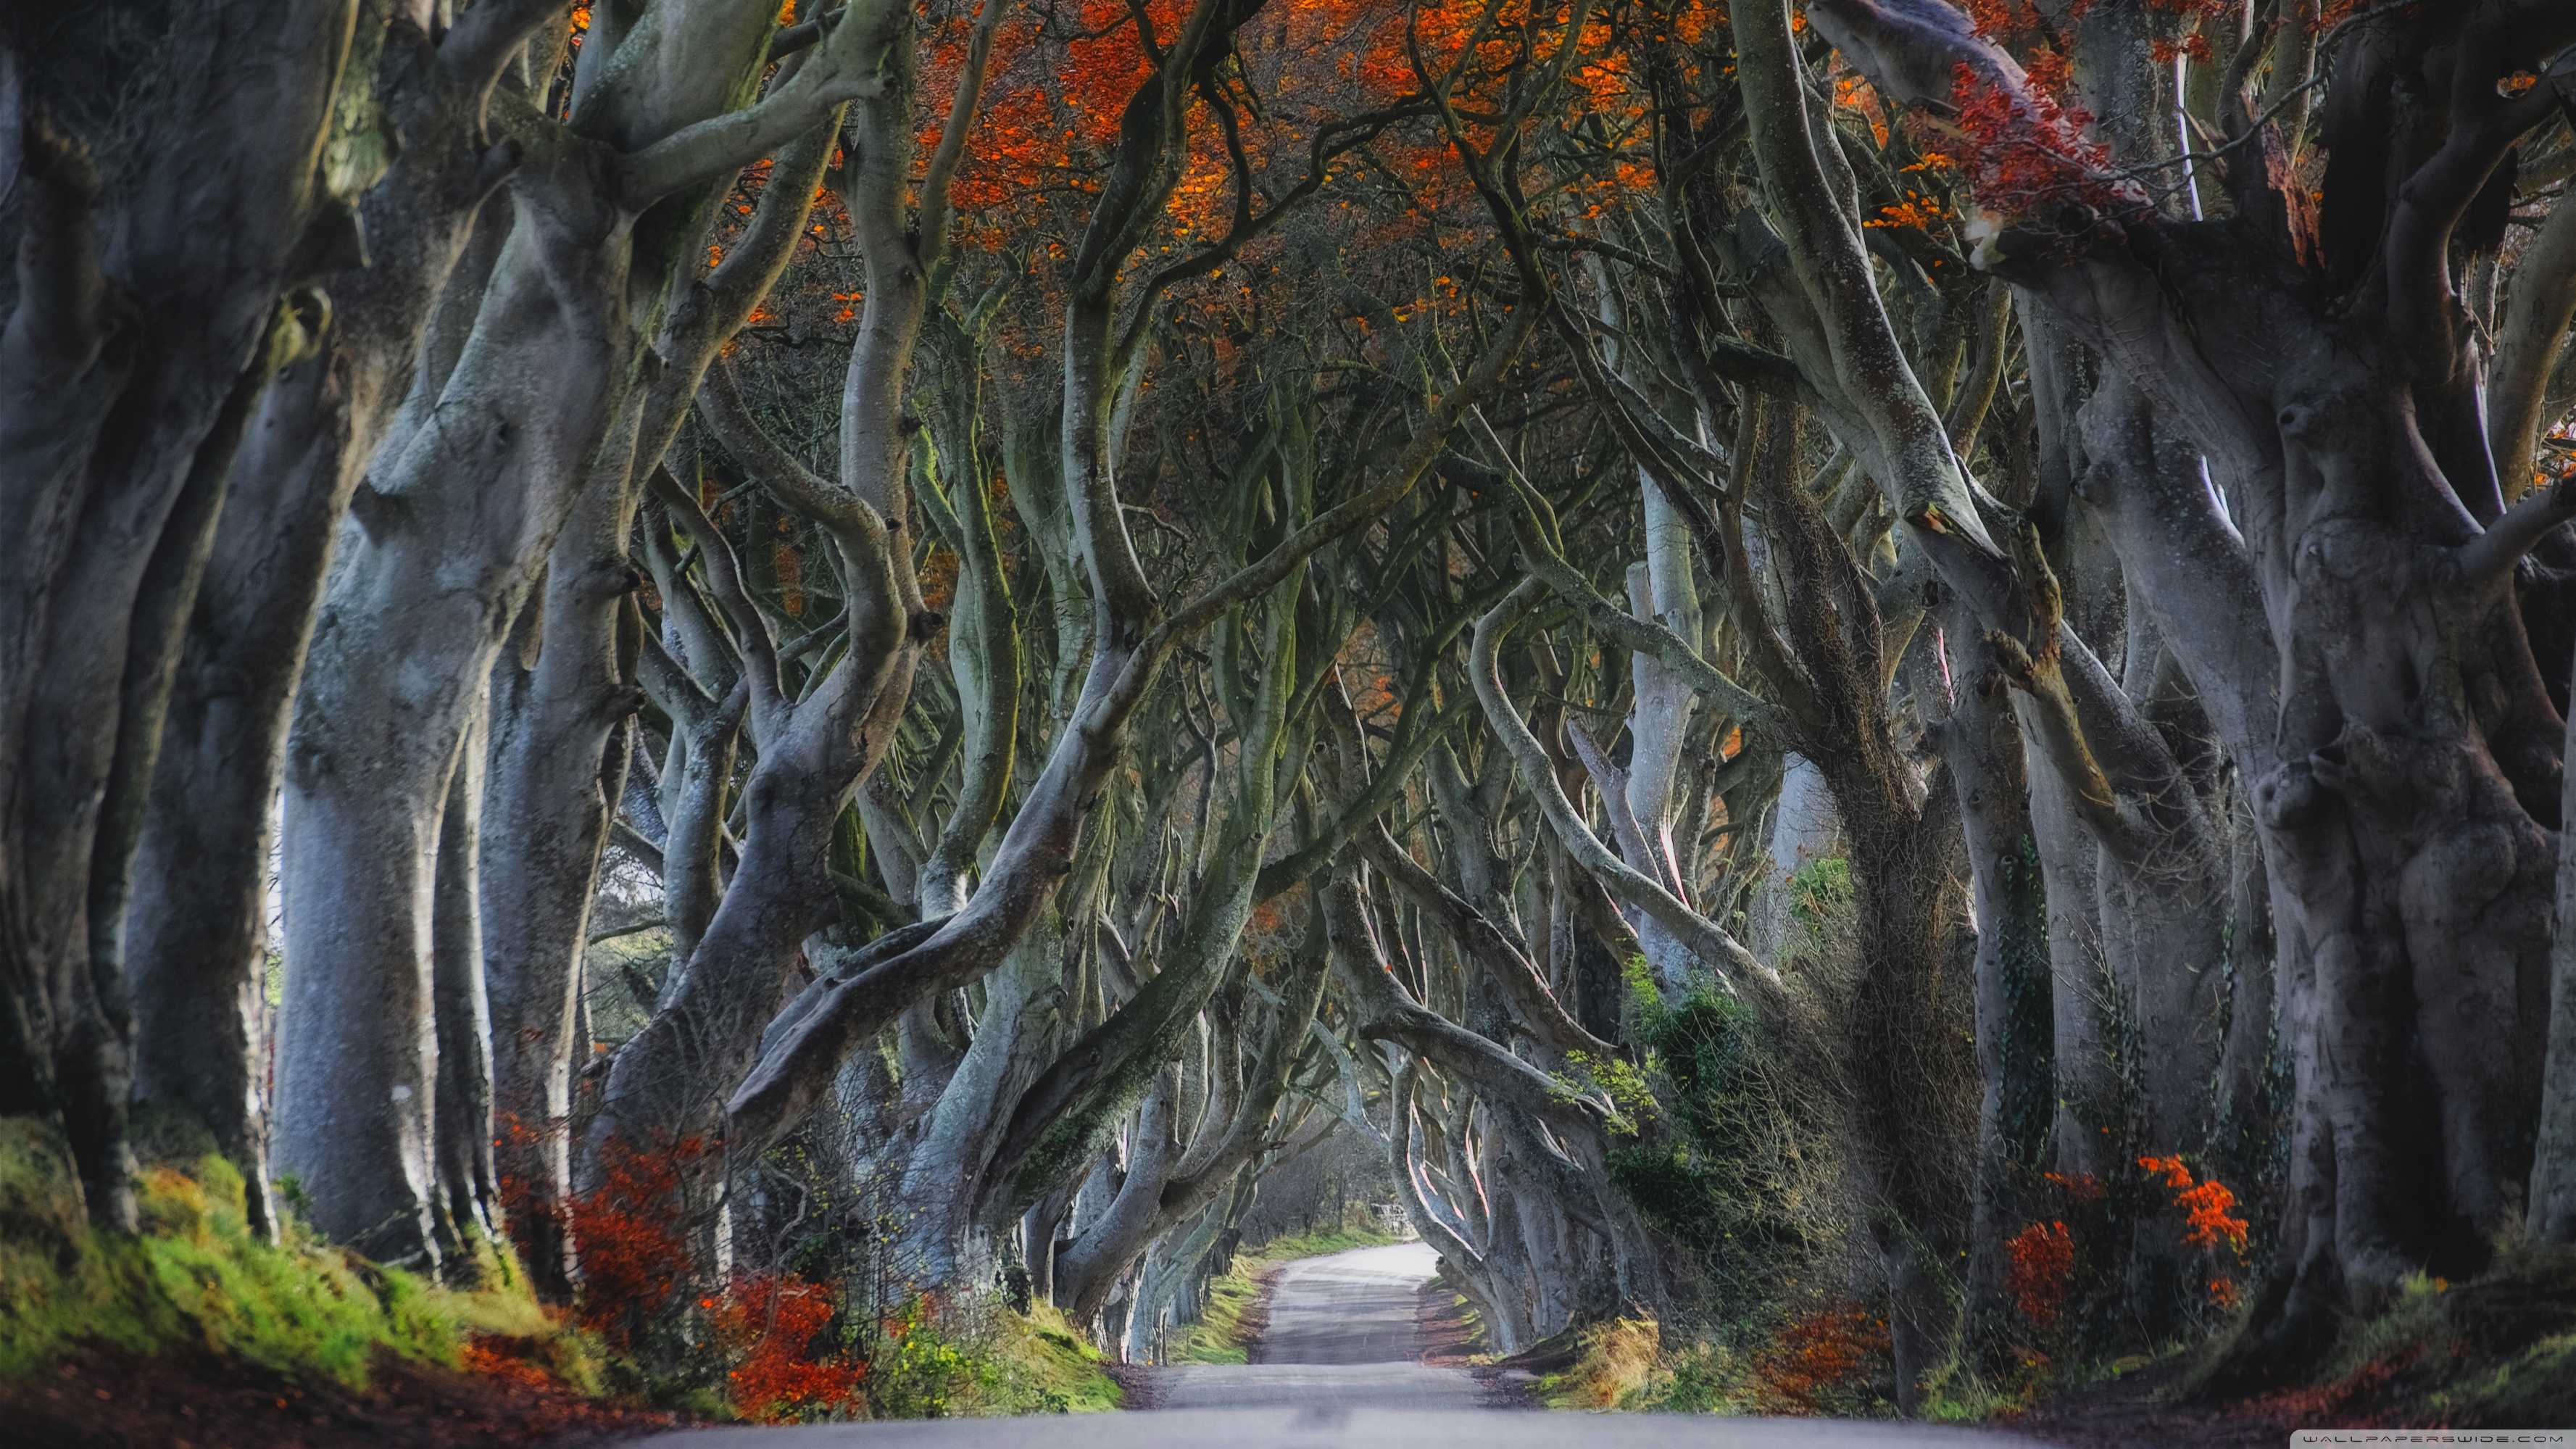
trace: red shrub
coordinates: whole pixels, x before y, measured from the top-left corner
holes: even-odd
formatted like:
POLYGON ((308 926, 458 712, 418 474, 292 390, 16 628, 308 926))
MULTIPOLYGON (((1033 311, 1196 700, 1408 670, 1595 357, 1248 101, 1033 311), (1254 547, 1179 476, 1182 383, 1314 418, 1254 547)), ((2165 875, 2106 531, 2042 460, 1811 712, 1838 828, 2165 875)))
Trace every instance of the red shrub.
POLYGON ((1821 1401, 1835 1390, 1851 1390, 1873 1360, 1886 1357, 1891 1347, 1887 1321, 1857 1306, 1845 1304, 1829 1307, 1789 1324, 1777 1337, 1775 1350, 1757 1364, 1756 1379, 1764 1393, 1808 1412, 1826 1412, 1830 1406, 1821 1401))
POLYGON ((2215 1179, 2196 1183, 2192 1173, 2177 1157, 2137 1159, 2140 1166, 2175 1191, 2175 1206, 2183 1210, 2186 1219, 2185 1244, 2196 1247, 2215 1248, 2223 1238, 2240 1257, 2247 1249, 2249 1224, 2245 1218, 2229 1215, 2237 1200, 2233 1192, 2215 1179))
POLYGON ((700 1306, 709 1311, 709 1337, 719 1351, 738 1362, 729 1375, 729 1396, 737 1412, 750 1422, 769 1424, 794 1421, 808 1411, 840 1409, 858 1395, 867 1365, 827 1345, 817 1357, 814 1347, 835 1314, 828 1291, 790 1274, 784 1277, 755 1276, 736 1281, 722 1298, 703 1299, 700 1306))
POLYGON ((2006 1291, 2022 1314, 2043 1331, 2055 1328, 2062 1314, 2073 1272, 2075 1251, 2073 1240, 2064 1222, 2058 1221, 2044 1225, 2033 1224, 2009 1240, 2006 1291))
POLYGON ((620 1349, 632 1349, 639 1329, 667 1306, 690 1265, 681 1225, 681 1165, 707 1149, 694 1137, 668 1150, 638 1150, 622 1137, 611 1136, 602 1148, 602 1180, 597 1190, 573 1197, 570 1220, 584 1277, 578 1319, 620 1349))
POLYGON ((476 1334, 469 1337, 461 1353, 463 1367, 474 1374, 529 1388, 551 1388, 558 1384, 557 1378, 532 1359, 534 1341, 524 1338, 476 1334))

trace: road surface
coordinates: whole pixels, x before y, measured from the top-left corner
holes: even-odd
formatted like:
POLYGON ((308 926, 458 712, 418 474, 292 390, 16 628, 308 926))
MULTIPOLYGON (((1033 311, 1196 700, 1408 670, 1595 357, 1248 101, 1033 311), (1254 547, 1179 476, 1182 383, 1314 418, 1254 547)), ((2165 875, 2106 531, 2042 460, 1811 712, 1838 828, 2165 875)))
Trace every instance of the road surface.
POLYGON ((1730 1419, 1659 1415, 1564 1415, 1496 1410, 1481 1385, 1462 1371, 1421 1364, 1415 1326, 1418 1291, 1436 1267, 1431 1249, 1414 1244, 1367 1249, 1287 1264, 1273 1287, 1267 1328, 1251 1365, 1179 1365, 1156 1371, 1159 1411, 1037 1418, 912 1421, 774 1429, 693 1430, 633 1442, 659 1449, 1569 1449, 1969 1449, 2047 1449, 2036 1440, 2004 1433, 1884 1423, 1730 1419))
POLYGON ((1483 1387, 1462 1370, 1421 1365, 1415 1324, 1419 1289, 1437 1270, 1437 1254, 1419 1242, 1358 1250, 1290 1262, 1279 1270, 1269 1300, 1267 1325, 1251 1356, 1259 1361, 1244 1365, 1175 1365, 1157 1373, 1161 1410, 1286 1408, 1475 1409, 1487 1402, 1483 1387))

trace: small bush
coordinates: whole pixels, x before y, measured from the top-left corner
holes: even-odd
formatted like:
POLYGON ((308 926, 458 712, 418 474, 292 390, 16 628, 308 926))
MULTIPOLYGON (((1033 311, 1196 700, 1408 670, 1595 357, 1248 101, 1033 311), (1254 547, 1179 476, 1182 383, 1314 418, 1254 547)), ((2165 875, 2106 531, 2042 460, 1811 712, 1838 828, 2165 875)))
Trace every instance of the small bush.
POLYGON ((1661 1347, 1660 1326, 1651 1320, 1620 1319, 1577 1331, 1572 1335, 1577 1352, 1573 1362, 1561 1371, 1542 1376, 1536 1387, 1537 1396, 1551 1409, 1630 1409, 1649 1406, 1661 1347))
POLYGON ((1775 1303, 1785 1282, 1834 1245, 1841 1233, 1838 1169, 1827 1134, 1815 1128, 1816 1105, 1799 1099, 1748 1005, 1709 986, 1668 1007, 1646 984, 1632 991, 1636 1039, 1645 1049, 1646 1077, 1653 1087, 1659 1130, 1605 1155, 1609 1179, 1650 1225, 1690 1250, 1706 1286, 1700 1314, 1715 1324, 1760 1317, 1775 1303))

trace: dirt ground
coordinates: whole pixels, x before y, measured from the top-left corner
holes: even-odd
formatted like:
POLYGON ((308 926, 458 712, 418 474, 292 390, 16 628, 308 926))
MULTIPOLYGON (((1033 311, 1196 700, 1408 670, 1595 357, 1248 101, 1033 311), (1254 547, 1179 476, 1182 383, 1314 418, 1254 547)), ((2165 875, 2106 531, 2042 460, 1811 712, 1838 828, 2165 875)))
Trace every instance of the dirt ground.
POLYGON ((1420 1289, 1417 1311, 1418 1341, 1424 1363, 1444 1367, 1475 1368, 1489 1357, 1454 1290, 1436 1277, 1420 1289))
POLYGON ((533 1370, 512 1377, 431 1369, 387 1356, 372 1373, 366 1394, 300 1385, 278 1374, 207 1354, 142 1358, 93 1348, 59 1363, 49 1378, 0 1390, 0 1438, 16 1449, 493 1449, 543 1445, 551 1449, 576 1449, 643 1432, 683 1426, 679 1416, 661 1411, 623 1408, 585 1397, 533 1370))
POLYGON ((1437 1277, 1420 1288, 1416 1326, 1423 1364, 1464 1369, 1478 1382, 1487 1408, 1525 1410, 1541 1407, 1529 1389, 1534 1379, 1527 1372, 1509 1372, 1494 1361, 1490 1346, 1484 1342, 1454 1289, 1437 1277))
POLYGON ((2325 1426, 2298 1422, 2265 1410, 2258 1401, 2210 1407, 2181 1406, 2169 1401, 2185 1374, 2181 1365, 2161 1365, 2051 1401, 2002 1425, 2067 1449, 2254 1449, 2278 1449, 2297 1428, 2325 1426))

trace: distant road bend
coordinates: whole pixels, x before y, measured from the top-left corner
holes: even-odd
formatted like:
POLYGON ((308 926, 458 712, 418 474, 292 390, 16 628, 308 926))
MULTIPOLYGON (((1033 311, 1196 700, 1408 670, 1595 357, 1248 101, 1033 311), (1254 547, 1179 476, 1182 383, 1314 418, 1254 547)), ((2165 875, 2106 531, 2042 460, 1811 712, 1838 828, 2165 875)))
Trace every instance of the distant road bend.
POLYGON ((1813 1420, 1748 1420, 1669 1415, 1596 1415, 1571 1424, 1560 1415, 1501 1411, 1505 1402, 1462 1370, 1423 1364, 1416 1320, 1419 1291, 1437 1269, 1435 1252, 1419 1243, 1358 1250, 1285 1264, 1273 1286, 1266 1329, 1249 1365, 1176 1365, 1155 1371, 1156 1411, 1027 1419, 965 1419, 685 1432, 636 1441, 660 1449, 1278 1449, 1565 1449, 1570 1442, 1594 1449, 2043 1449, 2039 1441, 2016 1435, 1914 1425, 1813 1420))
POLYGON ((1246 1365, 1175 1365, 1157 1373, 1161 1411, 1287 1407, 1473 1410, 1488 1405, 1485 1389, 1461 1369, 1422 1365, 1416 1319, 1419 1290, 1437 1270, 1437 1253, 1418 1241, 1299 1260, 1283 1265, 1272 1286, 1266 1328, 1246 1365))

